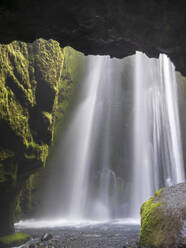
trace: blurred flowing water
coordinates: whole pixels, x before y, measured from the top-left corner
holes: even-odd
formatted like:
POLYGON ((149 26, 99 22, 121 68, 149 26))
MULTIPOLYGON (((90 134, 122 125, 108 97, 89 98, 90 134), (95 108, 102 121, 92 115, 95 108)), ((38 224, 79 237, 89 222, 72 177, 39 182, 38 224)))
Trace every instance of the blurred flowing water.
POLYGON ((69 122, 63 133, 54 158, 50 178, 43 203, 41 219, 20 222, 16 224, 17 228, 24 227, 40 228, 49 226, 58 228, 62 226, 77 226, 84 223, 94 224, 124 220, 123 225, 131 223, 138 225, 140 216, 140 207, 143 202, 153 195, 156 190, 163 186, 168 186, 185 181, 177 95, 177 85, 174 66, 165 55, 160 55, 160 59, 150 59, 138 51, 136 55, 121 60, 117 59, 112 59, 108 56, 88 56, 86 60, 86 72, 82 80, 77 98, 69 118, 69 122))
POLYGON ((141 53, 136 54, 135 68, 134 101, 133 136, 133 159, 132 196, 130 200, 131 203, 130 216, 134 216, 139 217, 139 210, 142 203, 151 196, 162 186, 170 186, 185 181, 183 157, 182 148, 180 128, 180 124, 178 107, 177 84, 176 79, 175 68, 166 55, 160 55, 159 60, 151 59, 151 60, 141 53))

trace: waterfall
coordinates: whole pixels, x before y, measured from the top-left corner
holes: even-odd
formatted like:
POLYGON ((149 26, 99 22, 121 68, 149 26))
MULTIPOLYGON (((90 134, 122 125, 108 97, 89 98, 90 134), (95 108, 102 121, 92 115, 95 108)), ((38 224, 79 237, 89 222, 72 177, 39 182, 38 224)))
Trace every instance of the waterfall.
POLYGON ((92 60, 89 62, 89 66, 88 70, 90 71, 85 79, 89 84, 86 88, 84 93, 85 97, 84 101, 79 105, 70 125, 68 130, 69 134, 68 139, 72 141, 69 145, 69 149, 71 150, 73 154, 69 156, 68 165, 70 167, 71 175, 70 181, 72 186, 69 189, 68 187, 71 198, 69 204, 69 211, 70 217, 75 218, 83 218, 84 209, 86 204, 87 195, 90 166, 91 147, 93 139, 93 128, 97 96, 98 88, 100 81, 101 72, 105 59, 103 56, 101 59, 92 60))
POLYGON ((185 181, 182 149, 178 109, 177 88, 175 72, 175 68, 166 55, 160 55, 159 60, 151 59, 151 60, 141 53, 137 53, 135 61, 134 99, 133 135, 133 168, 132 187, 131 191, 132 196, 130 200, 131 204, 130 215, 134 217, 139 217, 139 211, 141 204, 151 196, 152 196, 154 192, 163 186, 169 186, 185 181))
MULTIPOLYGON (((125 59, 111 59, 107 56, 88 56, 85 75, 82 82, 77 102, 72 113, 70 121, 65 131, 58 151, 61 170, 58 174, 63 176, 59 178, 57 198, 54 197, 55 206, 50 207, 49 214, 53 208, 55 216, 65 218, 72 221, 80 221, 88 219, 99 220, 109 220, 117 218, 139 218, 140 207, 143 202, 153 195, 156 190, 163 186, 168 186, 184 181, 184 171, 177 96, 177 86, 174 67, 166 55, 160 55, 160 59, 151 59, 138 51, 135 56, 125 59)), ((47 196, 50 201, 51 197, 47 196)))
POLYGON ((79 93, 70 116, 68 125, 65 129, 53 160, 51 179, 46 194, 46 198, 44 202, 44 218, 59 219, 67 220, 65 223, 73 222, 82 222, 88 220, 107 221, 128 218, 139 219, 140 207, 143 202, 153 195, 155 191, 161 187, 175 184, 185 181, 183 157, 182 150, 177 93, 177 85, 174 67, 166 55, 160 55, 159 59, 150 59, 142 53, 137 52, 135 56, 131 56, 122 60, 112 59, 108 56, 87 56, 86 61, 86 71, 79 88, 79 93))
MULTIPOLYGON (((82 84, 82 90, 80 94, 80 101, 75 109, 70 123, 67 128, 63 142, 63 150, 62 152, 65 157, 65 164, 66 170, 62 172, 67 176, 68 180, 64 186, 68 191, 67 210, 64 217, 73 220, 82 220, 86 218, 105 220, 112 218, 117 199, 117 179, 114 170, 112 170, 111 159, 112 148, 111 133, 114 129, 113 112, 113 106, 119 104, 121 98, 119 84, 115 89, 114 81, 114 77, 120 82, 120 73, 117 77, 113 70, 113 61, 107 56, 89 56, 87 63, 87 73, 82 84), (91 181, 94 176, 95 180, 91 181), (96 148, 99 146, 100 150, 96 148), (99 157, 98 161, 95 160, 99 157)), ((121 112, 121 111, 118 112, 118 116, 121 112)))

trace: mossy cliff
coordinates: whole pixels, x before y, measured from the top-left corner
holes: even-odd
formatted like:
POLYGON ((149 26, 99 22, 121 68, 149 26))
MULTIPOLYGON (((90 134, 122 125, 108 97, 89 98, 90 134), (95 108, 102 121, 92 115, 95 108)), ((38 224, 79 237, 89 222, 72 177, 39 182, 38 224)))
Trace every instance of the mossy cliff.
POLYGON ((140 247, 155 248, 171 248, 182 247, 185 242, 184 239, 184 232, 185 228, 184 223, 186 219, 186 205, 185 201, 186 197, 186 183, 182 183, 168 188, 164 188, 156 192, 155 195, 143 204, 141 210, 141 221, 140 242, 139 240, 140 247))
MULTIPOLYGON (((64 62, 65 53, 60 47, 58 42, 51 40, 47 41, 40 39, 31 44, 15 41, 8 45, 0 45, 0 137, 0 199, 0 235, 5 235, 14 232, 13 221, 14 213, 16 205, 17 197, 27 179, 34 172, 45 165, 46 159, 48 155, 48 149, 53 140, 56 114, 58 109, 66 109, 65 99, 59 108, 58 102, 58 98, 61 97, 61 88, 64 88, 59 82, 64 82, 63 78, 64 62)), ((68 95, 67 88, 63 91, 68 95)))
POLYGON ((23 218, 27 218, 35 216, 42 206, 42 200, 43 190, 45 190, 45 185, 48 185, 48 179, 50 174, 50 170, 52 166, 51 159, 55 154, 55 149, 61 135, 63 127, 65 123, 66 118, 64 117, 68 116, 68 111, 75 97, 76 89, 79 84, 79 80, 83 68, 82 63, 84 63, 84 55, 73 49, 74 48, 66 47, 63 50, 64 59, 63 63, 63 67, 61 77, 58 84, 58 89, 57 102, 55 106, 55 110, 54 117, 55 117, 53 142, 49 149, 49 154, 46 163, 46 167, 40 169, 33 174, 29 177, 19 195, 16 208, 16 212, 15 216, 16 220, 23 218))

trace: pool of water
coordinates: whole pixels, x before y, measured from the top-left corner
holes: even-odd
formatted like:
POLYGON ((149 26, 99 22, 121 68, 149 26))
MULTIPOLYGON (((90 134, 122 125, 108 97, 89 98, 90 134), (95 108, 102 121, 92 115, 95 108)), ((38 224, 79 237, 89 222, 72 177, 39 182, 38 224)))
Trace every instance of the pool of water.
POLYGON ((27 224, 23 222, 15 225, 18 232, 19 230, 27 232, 31 235, 33 239, 27 243, 25 247, 29 247, 30 243, 37 243, 41 238, 44 233, 48 233, 52 234, 54 240, 58 240, 58 245, 55 247, 76 248, 123 248, 123 246, 128 246, 137 247, 137 244, 139 236, 139 232, 140 226, 134 222, 130 224, 126 222, 118 221, 114 222, 96 223, 93 224, 87 223, 72 225, 68 225, 60 226, 50 225, 50 227, 45 226, 37 225, 33 226, 34 221, 32 221, 32 228, 27 224))

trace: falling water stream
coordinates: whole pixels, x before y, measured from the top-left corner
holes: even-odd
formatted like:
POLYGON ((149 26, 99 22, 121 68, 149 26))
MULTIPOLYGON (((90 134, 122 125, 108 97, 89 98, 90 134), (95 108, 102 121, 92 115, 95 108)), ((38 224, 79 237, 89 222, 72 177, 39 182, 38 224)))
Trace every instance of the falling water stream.
POLYGON ((160 55, 159 60, 150 59, 141 53, 137 53, 136 56, 135 66, 134 103, 134 118, 133 125, 134 129, 133 138, 133 176, 131 204, 131 211, 129 215, 139 217, 139 210, 142 203, 155 193, 154 192, 163 186, 169 186, 185 181, 182 149, 179 118, 178 109, 177 88, 175 72, 175 68, 166 55, 160 55))
MULTIPOLYGON (((85 74, 82 81, 77 101, 70 115, 70 120, 65 130, 55 156, 54 167, 57 171, 51 175, 51 180, 48 188, 44 205, 43 218, 40 224, 45 226, 55 222, 54 226, 75 223, 111 221, 121 219, 132 221, 139 220, 140 205, 151 196, 158 189, 163 186, 168 186, 185 181, 180 129, 175 68, 166 55, 160 55, 159 59, 150 59, 138 51, 135 56, 123 59, 112 59, 108 56, 88 56, 85 74)), ((32 222, 19 222, 17 226, 26 225, 34 227, 32 222)))

